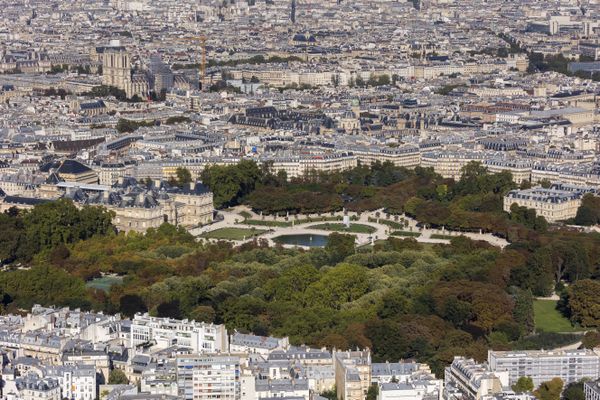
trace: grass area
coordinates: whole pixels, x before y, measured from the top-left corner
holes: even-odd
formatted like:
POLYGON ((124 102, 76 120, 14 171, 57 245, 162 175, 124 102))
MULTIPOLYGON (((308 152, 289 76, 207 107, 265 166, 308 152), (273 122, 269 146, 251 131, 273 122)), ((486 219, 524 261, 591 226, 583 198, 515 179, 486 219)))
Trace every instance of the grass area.
POLYGON ((342 220, 342 216, 337 216, 333 217, 321 217, 307 218, 295 220, 290 219, 289 221, 277 221, 266 219, 264 220, 248 219, 242 222, 245 224, 250 225, 262 226, 277 227, 291 227, 293 223, 295 225, 312 222, 333 221, 338 221, 342 220))
POLYGON ((341 223, 326 223, 324 224, 313 225, 308 228, 322 230, 355 233, 363 233, 368 234, 376 232, 376 228, 372 227, 368 225, 361 224, 351 223, 349 227, 341 223))
POLYGON ((398 229, 401 230, 405 228, 404 224, 399 222, 388 220, 381 218, 380 217, 379 222, 377 218, 368 217, 368 221, 371 222, 378 223, 386 225, 394 229, 398 229))
POLYGON ((535 299, 533 305, 535 326, 536 330, 540 330, 546 332, 575 332, 583 329, 572 326, 569 320, 560 313, 556 308, 557 300, 541 300, 535 299))
POLYGON ((257 236, 267 231, 266 230, 229 227, 227 228, 222 228, 202 234, 201 237, 210 239, 231 240, 242 240, 257 236))
POLYGON ((419 232, 401 231, 395 231, 390 234, 393 236, 397 236, 414 237, 418 237, 422 234, 419 232))
POLYGON ((433 234, 430 236, 433 240, 434 239, 451 240, 452 239, 456 237, 456 236, 447 235, 441 234, 433 234))
POLYGON ((114 285, 121 284, 124 278, 117 276, 102 276, 104 277, 96 278, 86 283, 86 286, 92 288, 102 290, 108 292, 110 288, 114 285))

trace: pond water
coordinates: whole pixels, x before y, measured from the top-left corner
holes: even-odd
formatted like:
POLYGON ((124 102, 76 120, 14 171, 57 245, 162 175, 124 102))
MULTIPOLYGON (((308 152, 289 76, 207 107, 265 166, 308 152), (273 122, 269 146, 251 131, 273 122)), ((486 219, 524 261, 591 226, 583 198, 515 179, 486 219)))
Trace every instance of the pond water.
POLYGON ((328 237, 324 235, 308 234, 297 234, 293 235, 286 235, 278 236, 272 239, 277 243, 298 246, 315 247, 324 247, 327 243, 328 237))

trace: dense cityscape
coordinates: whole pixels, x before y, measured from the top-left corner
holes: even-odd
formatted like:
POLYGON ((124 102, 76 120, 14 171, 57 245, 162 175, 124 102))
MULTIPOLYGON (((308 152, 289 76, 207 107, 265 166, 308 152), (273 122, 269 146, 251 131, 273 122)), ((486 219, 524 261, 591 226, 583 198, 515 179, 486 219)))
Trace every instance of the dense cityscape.
POLYGON ((10 400, 600 400, 600 22, 600 4, 595 0, 193 0, 0 0, 0 398, 10 400))

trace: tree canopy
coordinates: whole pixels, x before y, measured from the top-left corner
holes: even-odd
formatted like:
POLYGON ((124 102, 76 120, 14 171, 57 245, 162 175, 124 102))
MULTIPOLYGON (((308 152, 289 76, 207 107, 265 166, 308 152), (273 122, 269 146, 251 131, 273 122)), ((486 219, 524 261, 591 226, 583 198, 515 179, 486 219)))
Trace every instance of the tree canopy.
MULTIPOLYGON (((480 164, 467 165, 459 182, 442 178, 429 169, 406 170, 384 162, 329 174, 309 173, 293 180, 249 160, 231 167, 210 166, 202 174, 203 181, 214 191, 219 207, 243 203, 265 212, 324 211, 345 207, 359 212, 384 207, 386 212, 414 216, 420 223, 468 231, 481 229, 509 239, 511 244, 503 249, 463 237, 454 237, 448 245, 420 243, 413 238, 380 240, 372 246, 355 247, 355 236, 331 233, 326 247, 307 250, 272 247, 260 238, 236 247, 229 243, 200 243, 184 229, 167 224, 143 233, 116 233, 107 209, 87 207, 79 209, 67 200, 41 204, 26 212, 12 210, 0 215, 0 255, 8 270, 0 274, 1 308, 12 313, 36 304, 71 306, 131 316, 138 312, 224 324, 229 328, 264 335, 289 336, 291 343, 342 348, 370 347, 375 361, 412 358, 428 363, 438 375, 457 353, 485 361, 489 349, 557 348, 578 338, 571 335, 534 332, 533 296, 546 295, 567 282, 560 308, 578 325, 598 327, 600 314, 597 300, 600 259, 600 236, 556 228, 543 230, 529 210, 518 209, 512 216, 502 210, 502 195, 513 186, 507 175, 491 176, 480 164), (118 282, 103 290, 93 288, 93 280, 107 274, 118 276, 118 282)), ((551 381, 538 389, 539 399, 554 400, 557 384, 551 381)), ((189 175, 181 170, 177 178, 187 182, 189 175)))

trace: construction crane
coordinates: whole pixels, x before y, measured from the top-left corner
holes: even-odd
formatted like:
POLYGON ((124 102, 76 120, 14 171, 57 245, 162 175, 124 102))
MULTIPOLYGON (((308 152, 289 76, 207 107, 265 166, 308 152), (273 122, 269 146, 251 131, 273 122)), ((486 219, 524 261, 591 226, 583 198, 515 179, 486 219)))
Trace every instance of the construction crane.
POLYGON ((185 42, 192 42, 200 45, 201 51, 201 60, 199 70, 199 80, 201 87, 201 91, 206 91, 206 72, 207 58, 206 41, 207 39, 205 35, 197 35, 199 36, 179 38, 178 41, 185 42))

